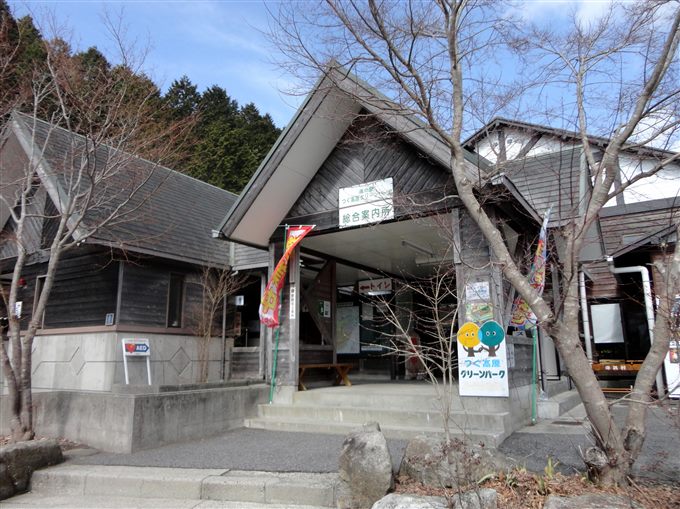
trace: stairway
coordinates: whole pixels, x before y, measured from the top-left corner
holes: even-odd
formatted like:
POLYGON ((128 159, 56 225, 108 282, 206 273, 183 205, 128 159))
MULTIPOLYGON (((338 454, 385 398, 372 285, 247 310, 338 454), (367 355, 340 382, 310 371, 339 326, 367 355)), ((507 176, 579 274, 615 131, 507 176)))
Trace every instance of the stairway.
POLYGON ((66 464, 33 472, 30 492, 0 502, 0 508, 58 507, 89 508, 160 508, 205 509, 212 508, 235 509, 324 509, 335 506, 337 474, 245 472, 229 470, 83 465, 66 464))
MULTIPOLYGON (((271 430, 343 434, 367 422, 378 422, 384 434, 389 438, 409 439, 417 435, 426 434, 436 435, 443 433, 443 417, 435 390, 431 385, 424 383, 373 383, 360 385, 318 388, 294 393, 292 404, 259 404, 257 417, 246 420, 246 427, 271 430)), ((494 401, 485 402, 475 397, 474 408, 465 408, 455 389, 452 401, 451 430, 454 436, 469 438, 475 442, 483 441, 490 446, 497 446, 512 432, 510 413, 494 408, 494 401)))

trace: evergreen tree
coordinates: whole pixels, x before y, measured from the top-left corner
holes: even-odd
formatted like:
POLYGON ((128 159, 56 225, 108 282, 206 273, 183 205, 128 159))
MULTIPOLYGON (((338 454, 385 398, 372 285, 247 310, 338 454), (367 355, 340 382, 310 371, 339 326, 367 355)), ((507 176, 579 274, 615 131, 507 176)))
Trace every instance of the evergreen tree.
POLYGON ((196 87, 185 74, 178 80, 173 81, 164 97, 166 103, 169 108, 174 119, 178 119, 187 118, 191 115, 197 112, 201 97, 196 87))

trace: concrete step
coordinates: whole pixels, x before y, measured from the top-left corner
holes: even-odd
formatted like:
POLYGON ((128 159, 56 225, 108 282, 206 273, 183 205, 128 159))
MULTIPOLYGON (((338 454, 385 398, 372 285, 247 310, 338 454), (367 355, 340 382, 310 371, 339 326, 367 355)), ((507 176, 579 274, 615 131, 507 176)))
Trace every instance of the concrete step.
POLYGON ((95 497, 118 497, 136 499, 171 499, 183 502, 189 500, 206 500, 238 503, 274 504, 296 506, 335 507, 337 476, 333 474, 251 472, 213 469, 200 469, 80 465, 64 465, 37 471, 32 475, 31 494, 46 496, 95 497))
POLYGON ((390 410, 404 408, 415 411, 430 412, 438 412, 441 408, 441 399, 450 398, 450 408, 461 411, 492 412, 498 411, 498 403, 497 398, 459 397, 457 386, 449 387, 440 386, 439 391, 428 382, 402 382, 400 383, 391 383, 356 385, 349 387, 341 386, 317 388, 306 391, 298 391, 293 394, 293 404, 306 406, 349 407, 368 408, 390 410))
MULTIPOLYGON (((363 423, 352 422, 322 421, 316 421, 304 418, 288 418, 284 419, 262 418, 245 419, 245 426, 250 428, 277 431, 336 434, 345 435, 354 430, 363 423)), ((451 429, 451 435, 455 437, 466 438, 476 443, 483 442, 491 447, 497 447, 510 433, 506 431, 498 431, 475 429, 461 425, 453 425, 451 429)), ((381 423, 381 429, 386 438, 403 439, 407 440, 419 435, 443 435, 443 429, 439 427, 428 428, 381 423)))
POLYGON ((537 415, 539 419, 555 419, 568 412, 577 406, 582 402, 577 390, 573 388, 572 390, 559 393, 547 398, 538 398, 537 405, 537 415))
POLYGON ((295 505, 287 504, 270 504, 190 499, 147 498, 127 497, 118 497, 90 495, 52 495, 36 493, 27 493, 0 502, 0 508, 5 509, 48 508, 101 509, 228 509, 328 509, 323 506, 295 505))
MULTIPOLYGON (((377 422, 384 428, 394 425, 406 428, 412 427, 421 430, 440 431, 443 426, 443 416, 441 412, 435 411, 415 411, 405 404, 387 409, 355 406, 339 407, 303 405, 297 403, 292 405, 275 404, 271 405, 265 404, 259 405, 258 410, 259 417, 265 420, 277 421, 298 420, 307 420, 315 424, 326 422, 350 423, 360 425, 369 422, 377 422), (398 410, 394 408, 405 408, 409 410, 398 410)), ((452 423, 465 429, 474 429, 487 430, 493 432, 503 432, 510 424, 510 414, 506 412, 476 412, 454 411, 450 413, 452 423)))

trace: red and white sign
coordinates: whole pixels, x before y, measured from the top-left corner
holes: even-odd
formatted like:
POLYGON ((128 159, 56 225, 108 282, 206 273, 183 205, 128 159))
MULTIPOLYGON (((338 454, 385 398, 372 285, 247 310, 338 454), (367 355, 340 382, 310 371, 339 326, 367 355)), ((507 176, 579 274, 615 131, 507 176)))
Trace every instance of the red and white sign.
POLYGON ((392 292, 392 279, 388 278, 383 278, 379 279, 365 280, 358 282, 358 293, 363 294, 374 295, 387 294, 392 292))
POLYGON ((124 338, 122 341, 123 345, 124 355, 129 356, 150 356, 150 343, 148 339, 144 338, 124 338))

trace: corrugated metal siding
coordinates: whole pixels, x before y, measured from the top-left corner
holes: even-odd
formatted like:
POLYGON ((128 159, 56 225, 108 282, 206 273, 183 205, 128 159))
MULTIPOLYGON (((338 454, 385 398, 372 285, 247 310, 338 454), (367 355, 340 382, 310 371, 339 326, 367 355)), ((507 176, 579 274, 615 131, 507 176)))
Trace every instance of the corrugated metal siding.
POLYGON ((338 189, 389 177, 393 178, 395 197, 395 202, 399 202, 400 197, 447 186, 452 189, 452 177, 447 170, 434 164, 397 136, 364 119, 355 123, 343 137, 340 143, 329 156, 287 215, 291 218, 323 212, 338 211, 338 189))

